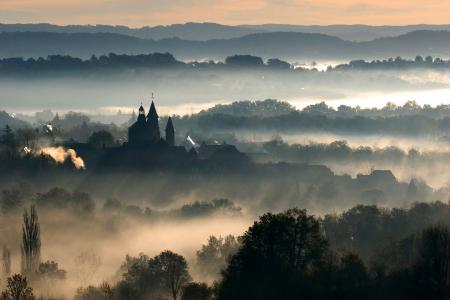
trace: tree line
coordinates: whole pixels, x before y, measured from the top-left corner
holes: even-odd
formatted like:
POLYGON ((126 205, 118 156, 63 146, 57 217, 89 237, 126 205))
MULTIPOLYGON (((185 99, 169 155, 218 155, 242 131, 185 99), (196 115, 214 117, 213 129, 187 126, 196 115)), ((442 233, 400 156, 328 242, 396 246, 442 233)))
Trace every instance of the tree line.
POLYGON ((171 53, 156 53, 133 55, 109 53, 108 55, 103 55, 99 56, 93 55, 88 59, 83 59, 66 55, 50 55, 45 58, 41 57, 37 58, 30 58, 16 57, 0 59, 0 75, 15 74, 29 74, 42 73, 63 72, 100 71, 109 72, 124 69, 138 69, 142 70, 149 69, 188 69, 192 70, 202 68, 216 68, 219 70, 230 68, 265 68, 269 70, 291 70, 291 64, 276 58, 266 60, 266 62, 260 57, 249 55, 238 55, 228 56, 224 62, 217 62, 213 61, 201 62, 197 61, 189 62, 178 61, 171 53))
MULTIPOLYGON (((418 203, 407 209, 386 209, 374 206, 359 205, 340 214, 329 214, 319 217, 308 214, 306 210, 290 209, 281 213, 265 213, 242 236, 210 237, 197 253, 194 265, 190 266, 182 255, 166 250, 153 257, 142 254, 135 257, 127 255, 118 272, 120 278, 115 284, 105 283, 98 286, 89 286, 89 280, 81 281, 87 284, 76 291, 75 300, 124 299, 205 299, 362 299, 447 299, 450 294, 450 203, 418 203), (206 282, 193 281, 190 273, 194 268, 206 282)), ((11 251, 7 246, 2 247, 2 272, 7 279, 1 300, 34 299, 33 287, 39 283, 51 290, 66 278, 66 271, 60 268, 58 263, 50 260, 44 261, 41 256, 41 234, 37 208, 33 205, 22 214, 21 271, 17 274, 11 274, 11 251)), ((101 259, 80 253, 78 265, 86 264, 87 268, 81 275, 95 274, 101 259)))
MULTIPOLYGON (((232 68, 261 69, 298 72, 299 71, 304 72, 308 71, 317 72, 317 68, 309 69, 300 66, 296 67, 287 62, 277 58, 272 58, 265 61, 260 56, 246 55, 235 55, 229 56, 222 62, 217 62, 212 60, 204 62, 200 61, 185 62, 178 60, 170 53, 156 53, 134 55, 110 53, 106 55, 97 56, 93 55, 88 59, 83 59, 66 55, 50 55, 46 57, 33 58, 13 57, 0 59, 0 74, 27 74, 55 72, 107 71, 105 72, 121 69, 154 69, 169 68, 188 69, 192 70, 197 69, 209 69, 214 68, 218 70, 224 70, 232 68)), ((450 61, 439 58, 417 56, 414 60, 410 60, 399 57, 382 60, 375 60, 370 62, 362 60, 353 60, 346 64, 341 64, 334 67, 330 66, 327 71, 375 70, 395 70, 423 68, 434 69, 446 69, 450 67, 450 61)))
POLYGON ((436 69, 447 69, 450 65, 450 60, 444 60, 438 57, 426 56, 425 58, 419 55, 412 60, 403 58, 399 56, 395 58, 391 58, 383 60, 374 60, 370 61, 360 60, 353 60, 346 64, 340 64, 334 67, 330 67, 326 70, 331 71, 341 71, 364 70, 394 70, 417 69, 431 68, 436 69))

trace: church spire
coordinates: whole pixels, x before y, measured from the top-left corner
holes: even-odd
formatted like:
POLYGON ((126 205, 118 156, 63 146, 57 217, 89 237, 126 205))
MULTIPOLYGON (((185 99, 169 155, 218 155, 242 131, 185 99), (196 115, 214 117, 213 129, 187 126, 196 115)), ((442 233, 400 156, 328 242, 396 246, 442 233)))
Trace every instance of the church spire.
POLYGON ((154 119, 158 120, 159 117, 156 111, 156 109, 153 101, 152 100, 151 104, 147 117, 147 119, 154 119))
POLYGON ((161 139, 159 125, 158 118, 159 118, 153 101, 152 101, 147 117, 147 124, 149 137, 151 141, 156 142, 160 140, 161 139))

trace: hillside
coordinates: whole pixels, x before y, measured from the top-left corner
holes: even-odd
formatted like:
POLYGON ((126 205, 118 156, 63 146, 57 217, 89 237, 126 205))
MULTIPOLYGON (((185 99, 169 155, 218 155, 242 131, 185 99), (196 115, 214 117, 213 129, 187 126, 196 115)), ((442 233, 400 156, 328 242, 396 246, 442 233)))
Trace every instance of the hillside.
POLYGON ((94 54, 98 55, 111 53, 122 54, 136 54, 156 52, 169 52, 181 59, 215 59, 222 60, 227 56, 237 54, 250 54, 268 58, 274 57, 293 60, 300 59, 356 59, 363 58, 367 59, 394 56, 410 57, 418 54, 446 57, 450 56, 450 31, 418 31, 395 37, 378 39, 368 42, 359 43, 346 41, 332 36, 321 34, 286 32, 258 33, 230 39, 216 39, 205 41, 193 41, 176 38, 157 40, 136 38, 127 35, 107 33, 59 33, 37 32, 8 32, 0 33, 0 57, 35 57, 59 54, 87 58, 94 54))
POLYGON ((354 25, 300 25, 278 24, 265 24, 261 25, 241 25, 241 27, 256 30, 271 32, 294 32, 317 33, 331 35, 345 40, 358 42, 369 41, 379 38, 388 37, 392 37, 409 33, 409 32, 423 30, 433 30, 437 31, 442 30, 450 31, 450 25, 431 25, 425 24, 396 26, 373 26, 356 24, 354 25))
POLYGON ((182 38, 188 40, 203 41, 216 38, 225 39, 233 38, 255 33, 264 32, 266 30, 248 28, 236 26, 230 26, 213 23, 195 23, 175 24, 164 26, 145 27, 137 28, 132 28, 125 26, 97 25, 71 25, 63 26, 44 23, 39 24, 0 24, 0 32, 39 32, 62 33, 111 33, 127 35, 144 39, 154 39, 156 40, 170 38, 182 38))
POLYGON ((379 38, 396 36, 419 30, 450 30, 450 25, 431 25, 425 24, 398 26, 377 26, 361 25, 357 24, 353 25, 301 25, 279 24, 244 25, 232 26, 213 23, 191 23, 175 24, 163 26, 132 28, 125 26, 97 25, 71 25, 63 26, 44 23, 36 24, 0 24, 0 32, 41 32, 64 33, 111 33, 122 34, 145 39, 151 39, 180 38, 188 40, 200 41, 204 41, 212 39, 225 39, 236 38, 255 33, 274 32, 293 32, 316 33, 330 35, 349 41, 368 41, 379 38))

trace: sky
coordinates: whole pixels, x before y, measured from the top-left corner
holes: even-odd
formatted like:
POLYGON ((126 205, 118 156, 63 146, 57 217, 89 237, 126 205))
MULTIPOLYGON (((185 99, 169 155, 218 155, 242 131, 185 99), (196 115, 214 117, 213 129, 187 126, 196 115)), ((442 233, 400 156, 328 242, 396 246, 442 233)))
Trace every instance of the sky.
POLYGON ((450 24, 450 0, 0 0, 0 23, 38 23, 42 22, 65 25, 70 24, 118 24, 133 27, 164 25, 189 22, 213 22, 232 25, 245 24, 261 24, 265 23, 318 25, 337 24, 401 25, 410 24, 450 24))

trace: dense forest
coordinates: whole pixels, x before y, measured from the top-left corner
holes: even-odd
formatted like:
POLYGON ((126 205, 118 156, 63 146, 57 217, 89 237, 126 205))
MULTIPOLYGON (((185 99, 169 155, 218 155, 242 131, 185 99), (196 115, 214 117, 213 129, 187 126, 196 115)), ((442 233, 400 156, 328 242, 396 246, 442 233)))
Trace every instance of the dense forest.
MULTIPOLYGON (((306 106, 300 110, 286 102, 268 99, 264 101, 240 101, 225 105, 220 104, 192 115, 173 115, 172 118, 181 132, 186 133, 192 131, 202 132, 227 130, 236 132, 240 130, 276 130, 280 132, 299 131, 351 132, 365 134, 375 133, 413 135, 442 135, 449 131, 450 122, 449 118, 450 110, 449 105, 444 104, 433 107, 429 105, 422 106, 413 101, 407 101, 402 107, 389 102, 383 108, 364 108, 341 105, 336 109, 323 102, 306 106)), ((85 113, 70 112, 60 117, 49 111, 39 112, 33 116, 18 116, 14 118, 6 112, 0 112, 0 126, 9 126, 15 128, 28 126, 20 119, 39 124, 48 123, 60 131, 73 130, 80 127, 93 126, 99 130, 107 128, 115 135, 122 125, 124 130, 135 119, 136 115, 125 115, 120 112, 116 119, 115 125, 91 121, 91 117, 85 113)), ((162 116, 161 125, 166 122, 167 116, 162 116)), ((70 138, 80 140, 75 132, 70 138)), ((114 116, 109 120, 114 121, 114 116)), ((86 140, 86 135, 81 140, 86 140)))
POLYGON ((279 132, 312 131, 341 132, 348 132, 368 134, 429 135, 438 135, 449 131, 449 105, 443 105, 433 108, 427 105, 423 107, 412 101, 406 103, 401 108, 393 104, 387 104, 383 109, 362 109, 358 107, 351 107, 343 105, 339 106, 337 110, 322 103, 308 106, 301 110, 286 109, 286 105, 275 105, 269 101, 260 106, 262 114, 247 114, 249 102, 235 103, 228 107, 215 107, 209 112, 202 112, 197 115, 178 117, 174 120, 184 127, 193 128, 197 127, 203 131, 214 130, 228 130, 232 131, 247 130, 271 130, 279 132), (264 112, 265 104, 270 111, 272 105, 277 107, 270 113, 264 112), (237 115, 234 111, 241 111, 237 115))
MULTIPOLYGON (((193 71, 202 69, 220 71, 238 69, 275 71, 296 72, 318 71, 314 67, 310 70, 300 66, 295 66, 278 58, 274 58, 264 61, 261 57, 249 55, 237 55, 229 56, 223 61, 197 61, 185 62, 178 60, 170 53, 159 53, 132 55, 111 53, 107 55, 93 56, 89 59, 83 59, 75 57, 62 55, 50 55, 45 58, 33 58, 13 57, 0 59, 0 75, 24 75, 29 76, 39 74, 49 74, 59 73, 76 74, 82 72, 99 72, 110 73, 122 70, 134 69, 139 70, 184 69, 193 71)), ((352 61, 347 64, 340 64, 334 67, 330 66, 327 71, 381 70, 433 69, 438 70, 447 70, 450 66, 450 61, 439 58, 417 56, 414 60, 404 59, 400 57, 368 62, 361 60, 352 61)))

